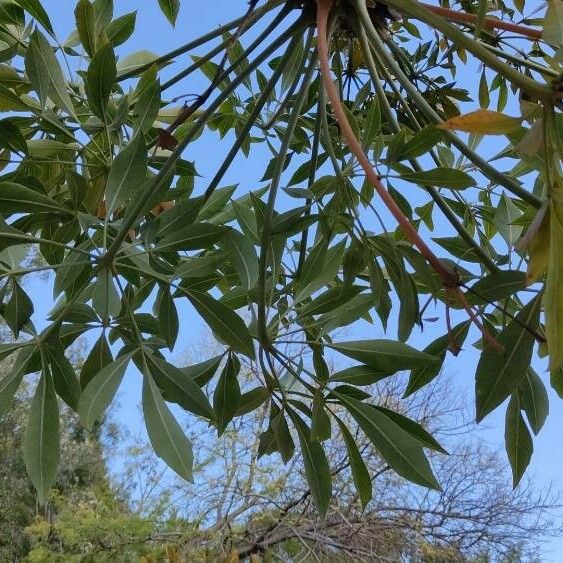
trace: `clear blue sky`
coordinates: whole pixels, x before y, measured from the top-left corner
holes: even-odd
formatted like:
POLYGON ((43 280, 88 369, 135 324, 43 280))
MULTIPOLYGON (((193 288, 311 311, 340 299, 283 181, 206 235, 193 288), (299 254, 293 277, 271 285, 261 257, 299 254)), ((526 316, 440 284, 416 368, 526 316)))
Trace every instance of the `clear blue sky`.
MULTIPOLYGON (((157 8, 157 0, 114 0, 117 14, 138 10, 137 27, 134 36, 117 51, 126 54, 136 50, 147 49, 161 54, 208 30, 217 24, 224 23, 240 14, 247 5, 244 1, 201 2, 193 0, 183 0, 177 27, 174 31, 157 8)), ((561 469, 563 465, 563 449, 561 445, 561 434, 563 427, 563 402, 550 390, 550 414, 543 430, 534 441, 534 455, 528 472, 536 478, 538 484, 554 482, 561 487, 561 469)), ((478 356, 475 350, 468 348, 457 358, 448 357, 444 367, 445 372, 454 376, 455 382, 467 392, 468 401, 473 402, 473 386, 475 367, 478 356)), ((63 41, 75 26, 70 9, 74 2, 55 0, 43 0, 44 5, 53 21, 59 40, 63 41)), ((139 412, 130 406, 139 403, 140 383, 135 374, 130 374, 126 379, 120 395, 122 404, 127 404, 127 408, 119 409, 119 415, 123 421, 135 427, 139 420, 139 412)), ((229 142, 221 145, 190 147, 189 160, 196 160, 199 172, 205 174, 230 148, 229 142)), ((485 440, 493 444, 502 446, 504 430, 504 408, 500 408, 484 422, 488 428, 480 432, 485 440)), ((238 182, 242 184, 241 189, 256 189, 255 168, 243 160, 238 162, 227 176, 225 183, 238 182)), ((190 320, 183 323, 179 341, 196 343, 201 331, 201 322, 188 312, 187 305, 179 304, 181 318, 190 320)), ((544 561, 558 561, 563 559, 563 538, 546 546, 544 561)), ((49 304, 39 297, 44 295, 45 289, 37 284, 32 291, 35 297, 37 319, 43 318, 49 304)), ((179 94, 200 92, 204 83, 192 78, 175 93, 179 94)), ((462 84, 473 90, 477 79, 474 73, 461 70, 458 77, 462 84)), ((434 338, 433 330, 430 326, 423 336, 413 338, 413 345, 420 347, 434 338)), ((365 337, 369 329, 371 338, 381 336, 380 327, 367 328, 363 325, 355 329, 365 337)), ((544 364, 539 363, 536 368, 544 380, 548 384, 549 377, 544 364)), ((491 149, 498 149, 491 144, 491 149)))

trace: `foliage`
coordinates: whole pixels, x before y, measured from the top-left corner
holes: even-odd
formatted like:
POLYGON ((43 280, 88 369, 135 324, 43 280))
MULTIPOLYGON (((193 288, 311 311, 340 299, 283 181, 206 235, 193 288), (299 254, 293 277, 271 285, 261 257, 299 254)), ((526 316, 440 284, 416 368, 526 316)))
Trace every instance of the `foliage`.
MULTIPOLYGON (((40 372, 26 428, 25 460, 41 502, 47 501, 60 459, 59 397, 90 426, 110 404, 128 365, 142 372, 143 406, 148 433, 156 453, 187 480, 192 476, 192 448, 168 405, 174 402, 224 433, 235 418, 269 404, 269 426, 262 436, 259 454, 278 452, 287 464, 300 447, 312 496, 321 515, 328 509, 334 486, 326 453, 344 407, 354 440, 356 423, 394 472, 420 485, 441 489, 425 450, 441 449, 418 422, 377 405, 360 387, 404 370, 410 371, 412 392, 434 380, 447 353, 458 354, 469 331, 451 327, 450 313, 472 325, 471 337, 482 351, 476 377, 477 415, 479 421, 510 397, 505 436, 516 485, 532 453, 531 433, 540 431, 548 410, 544 385, 529 365, 537 342, 539 355, 548 355, 553 387, 563 394, 561 267, 561 30, 558 0, 549 0, 546 17, 532 19, 524 2, 462 3, 463 10, 429 6, 412 0, 388 0, 387 5, 359 0, 252 1, 240 18, 161 56, 144 51, 117 58, 116 51, 134 33, 135 13, 114 18, 112 0, 80 0, 75 6, 76 31, 60 46, 46 11, 38 1, 0 1, 0 144, 3 173, 0 179, 2 314, 18 342, 0 347, 0 358, 17 356, 12 370, 0 383, 0 416, 26 374, 40 372), (166 358, 178 339, 178 300, 187 300, 226 348, 218 360, 178 370, 166 358), (235 141, 210 182, 198 177, 196 164, 186 159, 187 149, 205 130, 235 141), (34 305, 20 283, 27 274, 52 270, 56 303, 48 318, 33 325, 34 305), (264 171, 258 190, 222 185, 224 174, 238 154, 250 155, 264 171), (334 331, 362 319, 397 328, 397 338, 334 342, 334 331), (424 312, 433 301, 447 332, 422 352, 405 343, 425 322, 424 312), (179 107, 171 96, 185 78, 200 70, 211 84, 189 104, 179 107), (96 341, 78 377, 64 353, 82 335, 96 341), (466 61, 469 69, 484 64, 477 92, 456 87, 455 73, 466 61), (244 358, 257 359, 261 368, 252 391, 240 393, 240 365, 244 358), (479 143, 482 134, 503 133, 508 144, 491 160, 479 143), (484 110, 497 90, 497 111, 459 116, 458 103, 477 98, 484 110), (333 352, 360 362, 346 375, 330 373, 327 360, 333 352), (36 246, 46 265, 23 267, 16 258, 18 247, 36 246), (187 52, 194 62, 165 81, 161 69, 187 52), (502 115, 510 96, 520 101, 521 117, 515 120, 502 115), (286 344, 307 347, 313 361, 284 354, 286 344), (422 40, 413 20, 421 20, 437 33, 430 41, 422 40), (217 383, 212 401, 200 389, 212 377, 217 383), (269 164, 255 157, 257 148, 271 150, 269 164), (194 52, 202 45, 217 45, 201 57, 194 52), (470 131, 467 144, 456 132, 470 131)), ((171 24, 177 21, 180 2, 158 2, 171 24)))

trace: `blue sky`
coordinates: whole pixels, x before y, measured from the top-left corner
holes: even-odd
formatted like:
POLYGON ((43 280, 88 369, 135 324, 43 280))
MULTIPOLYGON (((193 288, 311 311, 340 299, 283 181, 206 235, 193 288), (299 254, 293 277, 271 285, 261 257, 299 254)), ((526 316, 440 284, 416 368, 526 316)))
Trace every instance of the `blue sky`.
MULTIPOLYGON (((239 15, 246 5, 244 1, 198 2, 191 0, 182 0, 182 5, 176 29, 172 29, 157 7, 157 0, 145 0, 141 2, 130 0, 115 0, 117 16, 137 9, 138 15, 135 35, 117 51, 128 54, 134 50, 147 49, 160 54, 166 52, 212 28, 215 24, 224 23, 239 15)), ((550 390, 550 415, 543 430, 534 441, 534 453, 528 473, 536 478, 538 485, 553 482, 560 486, 561 468, 563 464, 563 449, 561 445, 561 430, 563 426, 563 404, 550 390)), ((468 346, 458 358, 448 357, 444 369, 467 394, 467 400, 473 402, 473 380, 478 353, 468 346)), ((139 420, 139 411, 130 407, 139 403, 140 383, 136 374, 128 374, 120 394, 122 408, 118 410, 120 419, 135 428, 139 420)), ((43 0, 44 5, 53 21, 59 40, 63 41, 75 26, 71 12, 74 2, 62 2, 58 0, 43 0)), ((204 176, 230 148, 229 142, 213 146, 202 143, 190 146, 188 158, 196 161, 198 169, 204 176)), ((241 190, 257 188, 256 168, 241 158, 227 175, 224 183, 241 182, 241 190)), ((179 304, 179 314, 189 322, 183 322, 179 342, 196 344, 202 333, 202 323, 187 309, 186 300, 179 304)), ((486 429, 479 431, 483 438, 492 444, 502 446, 504 430, 504 408, 500 408, 485 420, 486 429)), ((43 297, 46 288, 38 283, 32 289, 36 310, 36 319, 45 318, 44 314, 50 305, 43 297)), ((437 328, 429 325, 424 334, 413 338, 412 345, 422 347, 437 335, 444 333, 440 323, 437 328)), ((188 79, 175 94, 199 93, 206 83, 198 77, 188 79)), ((557 561, 557 553, 563 553, 563 540, 557 540, 546 546, 545 561, 557 561)), ((378 324, 372 327, 361 325, 354 329, 356 333, 374 338, 383 336, 378 324)), ((461 70, 458 77, 461 83, 472 89, 476 86, 477 77, 469 68, 469 72, 461 70)), ((550 379, 543 363, 538 363, 535 367, 547 384, 550 379)), ((182 358, 182 345, 176 357, 182 358)), ((499 148, 491 143, 490 149, 495 151, 499 148)))

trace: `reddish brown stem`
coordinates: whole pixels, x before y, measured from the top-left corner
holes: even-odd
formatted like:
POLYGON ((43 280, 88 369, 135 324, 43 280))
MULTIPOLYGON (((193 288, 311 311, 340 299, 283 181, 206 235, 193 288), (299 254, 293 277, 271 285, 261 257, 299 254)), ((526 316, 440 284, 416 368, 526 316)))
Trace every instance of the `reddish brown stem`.
MULTIPOLYGON (((529 38, 535 40, 541 39, 542 34, 540 30, 532 29, 528 27, 492 18, 485 17, 483 21, 483 27, 489 29, 499 29, 509 31, 529 38)), ((453 10, 446 8, 425 3, 419 3, 427 9, 449 21, 460 23, 467 23, 475 25, 477 22, 477 15, 453 10)))
POLYGON ((344 111, 336 88, 331 78, 327 38, 327 32, 328 16, 334 0, 317 0, 317 17, 318 37, 317 41, 319 64, 320 64, 322 81, 341 131, 351 151, 358 160, 364 171, 367 179, 373 186, 388 209, 397 221, 410 242, 418 248, 421 253, 433 268, 440 275, 446 287, 456 287, 459 283, 459 277, 456 272, 445 266, 435 255, 422 239, 411 223, 401 210, 383 185, 375 172, 360 143, 356 137, 348 121, 344 111))

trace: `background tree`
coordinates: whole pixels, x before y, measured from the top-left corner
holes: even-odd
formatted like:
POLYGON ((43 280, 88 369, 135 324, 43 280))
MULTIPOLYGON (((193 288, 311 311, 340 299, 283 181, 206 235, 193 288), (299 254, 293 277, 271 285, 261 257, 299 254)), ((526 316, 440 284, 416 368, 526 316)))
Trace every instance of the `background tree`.
MULTIPOLYGON (((476 374, 476 421, 480 421, 508 399, 505 436, 515 486, 521 480, 547 412, 544 383, 531 367, 533 353, 548 357, 552 386, 562 393, 561 267, 562 37, 560 1, 550 0, 541 19, 521 1, 432 6, 412 0, 387 0, 387 5, 361 0, 271 0, 241 5, 241 17, 160 56, 145 52, 128 54, 122 46, 135 30, 135 13, 115 17, 112 0, 79 0, 75 6, 76 31, 62 45, 40 1, 7 0, 0 3, 0 91, 2 170, 0 182, 1 313, 17 341, 0 348, 0 358, 17 356, 11 372, 0 381, 0 415, 4 414, 25 374, 40 373, 26 426, 25 463, 41 503, 48 500, 60 459, 59 398, 91 429, 111 402, 129 365, 142 373, 143 412, 148 434, 157 455, 186 480, 192 479, 194 451, 168 405, 174 402, 224 435, 238 411, 268 408, 268 426, 261 440, 262 451, 277 452, 287 462, 299 448, 312 498, 321 517, 331 505, 333 477, 327 454, 339 429, 350 427, 349 454, 366 480, 355 482, 361 499, 371 490, 371 475, 357 450, 365 436, 394 473, 420 486, 441 490, 427 453, 443 449, 418 423, 378 404, 363 388, 405 370, 410 372, 408 396, 437 378, 445 356, 473 343, 481 353, 476 374), (178 336, 180 299, 198 313, 225 347, 219 356, 181 370, 168 361, 178 336), (234 140, 224 160, 209 177, 199 178, 196 164, 186 159, 190 148, 205 130, 234 140), (38 271, 52 271, 56 303, 47 318, 31 321, 35 306, 22 286, 22 278, 38 271), (258 189, 222 185, 226 171, 239 154, 248 155, 264 173, 258 189), (378 324, 366 340, 338 341, 334 330, 363 319, 378 324), (422 351, 411 346, 433 309, 443 333, 422 351), (78 378, 69 362, 68 349, 82 335, 92 346, 78 378), (239 374, 244 357, 260 365, 251 395, 241 393, 239 374), (482 74, 470 93, 455 85, 455 73, 465 63, 482 74), (203 72, 210 84, 185 104, 185 77, 203 72), (46 265, 23 265, 13 257, 18 246, 37 247, 46 265), (508 144, 495 156, 480 144, 481 135, 502 134, 508 144), (341 354, 359 363, 335 374, 328 367, 331 354, 341 354), (461 116, 458 101, 479 99, 480 109, 461 116), (522 110, 519 118, 501 113, 509 99, 522 110), (312 362, 297 360, 292 350, 307 346, 312 362), (212 400, 201 389, 211 378, 215 382, 212 400), (498 90, 497 111, 486 110, 494 90, 498 90), (414 20, 422 22, 429 38, 422 40, 414 20), (396 338, 378 338, 389 327, 397 330, 396 338), (287 377, 300 383, 287 388, 287 377)), ((158 3, 172 24, 177 20, 179 1, 158 3)))

